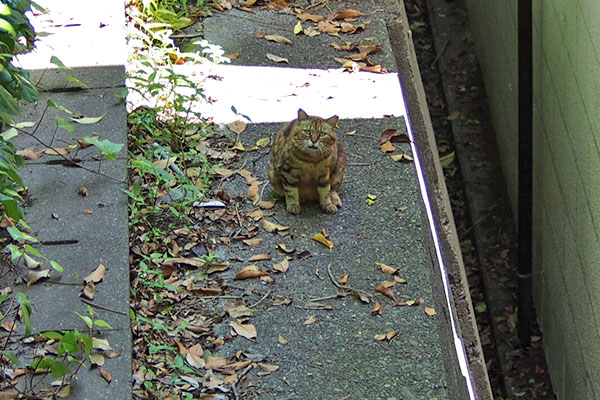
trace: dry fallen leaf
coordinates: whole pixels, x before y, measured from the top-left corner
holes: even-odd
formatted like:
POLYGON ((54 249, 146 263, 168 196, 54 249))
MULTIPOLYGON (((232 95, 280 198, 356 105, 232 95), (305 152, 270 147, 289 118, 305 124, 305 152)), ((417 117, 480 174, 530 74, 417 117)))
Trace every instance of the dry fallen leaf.
POLYGON ((95 354, 91 354, 89 358, 92 366, 102 367, 104 365, 105 361, 105 356, 99 353, 93 353, 95 354))
POLYGON ((383 309, 383 308, 379 302, 376 302, 376 303, 372 311, 371 312, 372 315, 382 315, 383 309))
POLYGON ((289 60, 286 58, 281 57, 270 53, 267 53, 266 56, 268 59, 277 63, 289 63, 289 60))
POLYGON ((285 226, 273 223, 269 221, 265 218, 262 219, 262 224, 263 228, 266 231, 270 233, 278 232, 287 230, 291 227, 285 226))
POLYGON ((324 20, 324 17, 320 15, 316 15, 305 12, 300 13, 296 14, 296 17, 302 21, 309 21, 317 23, 324 20))
POLYGON ((447 120, 452 121, 456 120, 460 116, 460 112, 459 111, 455 111, 451 113, 446 117, 447 120))
POLYGON ((248 124, 240 120, 238 120, 227 124, 227 126, 233 133, 240 134, 245 131, 247 125, 248 124))
POLYGON ((316 241, 326 246, 330 249, 333 249, 334 245, 333 242, 332 242, 326 238, 325 237, 322 233, 317 233, 311 238, 316 241))
POLYGON ((273 270, 283 273, 287 272, 287 271, 289 268, 289 263, 288 259, 284 259, 284 260, 274 265, 273 266, 273 270))
POLYGON ((354 18, 358 17, 363 16, 363 13, 357 10, 351 9, 346 9, 344 10, 343 10, 331 13, 327 18, 327 19, 332 21, 335 20, 354 18))
POLYGON ((396 301, 396 298, 394 294, 389 288, 389 286, 386 286, 386 283, 384 283, 388 281, 384 281, 384 282, 377 286, 374 290, 386 296, 395 301, 396 301))
POLYGON ((430 316, 434 316, 436 313, 435 309, 432 307, 425 307, 424 310, 426 314, 430 316))
POLYGON ((262 244, 264 240, 263 238, 253 238, 251 239, 247 239, 243 240, 244 243, 250 246, 256 246, 262 244))
POLYGON ((338 32, 342 29, 328 21, 320 21, 317 25, 316 29, 324 33, 339 37, 338 32))
POLYGON ((45 152, 45 150, 41 150, 36 152, 35 149, 36 145, 16 152, 16 154, 23 156, 25 159, 30 160, 36 160, 40 158, 45 152))
POLYGON ((278 365, 269 364, 265 363, 258 363, 258 366, 264 371, 268 373, 270 373, 276 371, 280 368, 278 365))
POLYGON ((346 285, 348 281, 349 277, 349 273, 348 275, 347 273, 338 279, 338 283, 343 284, 341 285, 346 285))
POLYGON ((402 284, 406 284, 407 282, 407 280, 403 278, 397 277, 399 276, 394 276, 394 280, 398 283, 402 284))
POLYGON ((278 340, 280 344, 287 345, 289 343, 288 340, 286 340, 280 333, 278 340))
POLYGON ((393 152, 397 149, 396 148, 390 141, 388 141, 386 142, 380 146, 380 150, 384 153, 393 152))
POLYGON ((236 173, 237 172, 226 168, 216 168, 212 171, 215 173, 223 177, 223 178, 227 178, 236 173))
POLYGON ((409 163, 414 161, 412 157, 406 154, 393 154, 395 155, 390 155, 390 158, 394 161, 398 161, 402 162, 409 163))
POLYGON ((388 275, 392 275, 396 273, 397 271, 397 269, 382 263, 376 262, 376 266, 377 265, 380 267, 381 271, 388 275))
POLYGON ((278 249, 284 253, 286 254, 290 254, 295 252, 297 250, 293 249, 287 248, 285 244, 282 243, 277 245, 277 249, 278 249))
POLYGON ((81 295, 86 298, 92 301, 95 295, 95 284, 92 282, 87 282, 82 290, 81 295))
POLYGON ((103 280, 106 271, 106 267, 102 264, 100 264, 93 272, 86 277, 84 279, 85 284, 86 283, 90 282, 97 283, 103 280))
POLYGON ((262 261, 271 260, 271 256, 269 254, 263 253, 262 254, 258 254, 251 256, 248 260, 248 262, 262 261))
POLYGON ((85 209, 83 209, 83 213, 86 214, 93 214, 93 211, 91 209, 87 208, 85 209))
POLYGON ((257 201, 258 201, 259 197, 258 196, 259 188, 259 184, 257 180, 256 182, 255 182, 249 186, 248 191, 248 197, 253 203, 257 201))
POLYGON ((97 368, 100 373, 103 379, 108 383, 110 383, 112 380, 112 375, 107 371, 101 368, 97 368))
POLYGON ((256 338, 257 334, 257 331, 254 325, 248 324, 242 324, 235 321, 233 321, 229 324, 235 332, 239 335, 247 339, 252 339, 256 338))
POLYGON ((241 280, 255 278, 260 277, 269 276, 268 272, 260 270, 256 264, 252 264, 242 268, 234 275, 234 280, 241 280))
POLYGON ((44 269, 46 270, 34 271, 30 271, 28 274, 27 282, 27 286, 29 286, 44 278, 48 278, 50 275, 50 269, 44 269))
POLYGON ((265 35, 264 38, 265 39, 269 41, 277 42, 278 43, 287 44, 291 45, 292 43, 293 42, 289 39, 280 35, 265 35))
POLYGON ((303 325, 310 325, 316 322, 317 321, 315 317, 313 315, 309 315, 305 321, 304 320, 303 325))
POLYGON ((69 153, 71 148, 69 147, 71 146, 65 146, 67 147, 55 148, 51 148, 44 150, 44 153, 50 155, 65 155, 69 153))

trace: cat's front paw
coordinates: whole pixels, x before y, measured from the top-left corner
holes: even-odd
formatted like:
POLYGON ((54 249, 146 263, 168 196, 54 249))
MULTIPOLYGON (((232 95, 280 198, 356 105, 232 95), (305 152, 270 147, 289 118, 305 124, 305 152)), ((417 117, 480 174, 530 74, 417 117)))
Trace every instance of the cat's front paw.
POLYGON ((286 208, 288 212, 288 213, 296 215, 300 214, 301 210, 301 206, 298 204, 286 204, 286 208))
POLYGON ((321 206, 322 210, 329 214, 333 214, 337 212, 337 206, 331 202, 329 202, 327 203, 321 204, 321 206))
POLYGON ((338 207, 342 207, 342 202, 337 192, 331 191, 330 194, 330 199, 333 204, 338 207))

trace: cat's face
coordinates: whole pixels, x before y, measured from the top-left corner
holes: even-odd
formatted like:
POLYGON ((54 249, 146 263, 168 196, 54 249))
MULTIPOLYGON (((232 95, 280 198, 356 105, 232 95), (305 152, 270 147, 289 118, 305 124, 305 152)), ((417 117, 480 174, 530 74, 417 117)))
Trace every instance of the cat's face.
POLYGON ((296 146, 306 152, 311 154, 327 156, 330 152, 336 140, 336 135, 335 131, 338 120, 337 115, 328 119, 324 119, 319 117, 308 116, 305 112, 300 109, 298 113, 298 121, 296 125, 294 139, 296 146))

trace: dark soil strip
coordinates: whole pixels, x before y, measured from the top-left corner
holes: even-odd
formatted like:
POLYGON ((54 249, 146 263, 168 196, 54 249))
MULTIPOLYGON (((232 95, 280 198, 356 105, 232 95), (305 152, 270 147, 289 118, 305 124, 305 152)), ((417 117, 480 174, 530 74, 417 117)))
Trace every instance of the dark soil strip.
POLYGON ((495 144, 483 82, 474 51, 474 44, 469 32, 467 14, 462 1, 428 0, 406 0, 406 5, 424 85, 454 214, 483 348, 494 395, 510 398, 554 399, 543 352, 541 335, 536 323, 532 321, 532 342, 527 348, 520 349, 516 334, 516 253, 514 225, 495 144))

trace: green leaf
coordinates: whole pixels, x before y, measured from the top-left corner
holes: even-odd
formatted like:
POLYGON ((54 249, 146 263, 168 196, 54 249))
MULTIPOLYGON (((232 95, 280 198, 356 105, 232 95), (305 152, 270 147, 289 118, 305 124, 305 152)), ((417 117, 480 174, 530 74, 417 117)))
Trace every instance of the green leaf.
POLYGON ((18 247, 12 244, 10 244, 6 246, 9 250, 11 254, 11 261, 14 261, 23 257, 23 251, 18 247))
POLYGON ((94 320, 94 325, 98 326, 99 327, 104 327, 110 329, 112 329, 112 326, 108 323, 105 321, 101 319, 96 319, 98 320, 94 320))
POLYGON ((25 244, 24 247, 25 252, 29 253, 30 254, 47 260, 48 259, 39 252, 39 251, 30 245, 29 244, 25 244))
POLYGON ((71 68, 66 66, 60 59, 53 55, 54 56, 51 56, 50 62, 58 66, 60 69, 67 70, 71 69, 71 68))
POLYGON ((17 300, 20 305, 20 309, 22 314, 23 321, 25 325, 25 336, 29 336, 31 332, 31 328, 30 315, 32 308, 31 303, 25 293, 19 291, 16 296, 17 300))
POLYGON ((60 356, 64 354, 72 354, 77 353, 80 349, 78 345, 78 331, 73 330, 71 331, 66 331, 64 334, 57 347, 57 355, 60 356))
POLYGON ((70 125, 67 120, 61 117, 57 116, 55 116, 55 119, 58 127, 61 128, 70 133, 72 133, 76 130, 75 126, 70 125))
POLYGON ((116 159, 118 152, 123 148, 124 144, 114 143, 110 141, 105 139, 101 141, 97 139, 93 138, 89 136, 84 136, 82 140, 95 146, 102 154, 107 160, 112 160, 116 159))
POLYGON ((12 365, 17 366, 21 365, 21 361, 17 358, 14 352, 6 350, 1 350, 0 353, 1 354, 6 357, 8 358, 12 365))
POLYGON ((14 28, 9 22, 4 19, 1 19, 0 17, 0 30, 4 30, 8 32, 14 37, 16 37, 17 36, 16 32, 14 28))
POLYGON ((83 315, 77 312, 74 312, 85 322, 89 329, 92 329, 93 327, 93 323, 92 319, 88 316, 83 315))
POLYGON ((46 337, 50 339, 56 340, 60 340, 63 338, 63 334, 53 331, 49 331, 41 334, 42 337, 46 337))
POLYGON ((11 9, 7 6, 9 5, 4 4, 0 4, 0 15, 2 15, 6 16, 11 15, 11 9))
POLYGON ((63 362, 44 357, 45 358, 35 360, 31 363, 31 367, 35 370, 40 370, 49 369, 53 377, 60 378, 70 373, 71 372, 67 365, 63 362))
POLYGON ((1 136, 3 140, 7 141, 17 136, 18 134, 18 130, 12 127, 11 127, 0 134, 0 138, 1 136))
POLYGON ((50 260, 50 264, 53 269, 59 272, 64 272, 64 268, 57 262, 53 260, 50 260))
POLYGON ((28 234, 21 231, 15 227, 11 226, 7 228, 7 230, 15 242, 16 241, 21 240, 29 241, 27 242, 36 243, 40 241, 36 238, 28 234))
POLYGON ((37 121, 22 121, 24 122, 15 123, 11 125, 12 127, 21 129, 26 128, 30 128, 36 125, 39 121, 39 120, 37 121))
POLYGON ((79 341, 83 343, 84 347, 84 351, 87 358, 89 358, 92 348, 92 340, 88 335, 75 331, 75 335, 79 341))
POLYGON ((53 100, 48 99, 47 101, 47 105, 50 107, 52 107, 71 115, 74 113, 63 106, 59 104, 52 101, 53 100))
POLYGON ((76 84, 83 88, 88 88, 88 87, 85 83, 78 79, 70 75, 68 75, 67 78, 67 80, 76 84))
POLYGON ((72 116, 71 120, 80 124, 94 124, 100 121, 106 114, 106 111, 105 113, 101 115, 98 117, 91 117, 77 118, 73 118, 72 116))

